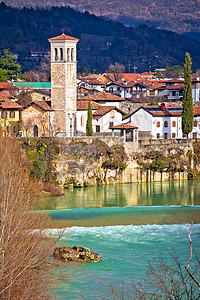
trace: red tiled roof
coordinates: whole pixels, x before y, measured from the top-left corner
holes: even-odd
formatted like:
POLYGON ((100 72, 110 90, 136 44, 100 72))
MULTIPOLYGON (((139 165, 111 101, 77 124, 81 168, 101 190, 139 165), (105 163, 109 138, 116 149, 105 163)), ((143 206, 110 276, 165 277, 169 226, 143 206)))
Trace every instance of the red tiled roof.
MULTIPOLYGON (((134 73, 120 73, 119 75, 119 79, 122 80, 122 79, 128 82, 131 81, 133 81, 144 80, 144 76, 143 78, 140 74, 134 73)), ((103 75, 107 76, 113 81, 115 81, 116 80, 113 73, 104 73, 103 75)))
POLYGON ((175 106, 167 106, 162 109, 160 106, 142 106, 143 108, 151 114, 155 116, 181 116, 182 110, 182 106, 177 106, 173 105, 175 106), (170 108, 172 109, 174 110, 170 110, 170 108), (169 111, 168 109, 169 107, 169 111), (181 111, 180 109, 181 107, 181 111))
POLYGON ((178 83, 180 84, 175 84, 170 86, 165 89, 169 90, 182 90, 183 88, 183 83, 178 83))
POLYGON ((0 101, 0 108, 5 109, 14 109, 18 110, 22 108, 22 106, 15 102, 8 99, 7 99, 3 101, 0 101))
POLYGON ((99 77, 99 75, 95 74, 90 74, 87 76, 79 77, 80 80, 92 80, 100 78, 99 77))
POLYGON ((53 111, 53 109, 44 101, 33 101, 32 104, 35 104, 41 108, 46 111, 53 111))
POLYGON ((63 33, 64 34, 51 38, 47 39, 50 41, 55 40, 74 40, 79 41, 79 39, 66 35, 63 33))
POLYGON ((130 125, 131 124, 121 124, 114 126, 110 127, 110 129, 137 129, 138 127, 130 125))
POLYGON ((200 116, 200 107, 198 106, 193 106, 194 117, 195 116, 200 116))
POLYGON ((10 99, 10 91, 6 90, 4 90, 0 92, 0 100, 10 99))
POLYGON ((149 83, 149 88, 154 90, 158 89, 162 89, 165 88, 165 83, 158 83, 151 85, 153 84, 150 85, 149 83))
MULTIPOLYGON (((77 103, 77 110, 87 110, 88 108, 89 100, 87 101, 78 100, 77 103)), ((91 106, 92 110, 96 110, 100 108, 101 106, 100 104, 96 103, 93 101, 89 102, 91 103, 91 106)))
POLYGON ((118 96, 114 95, 110 93, 104 92, 100 92, 98 93, 86 96, 80 99, 84 101, 85 100, 102 101, 104 101, 109 102, 107 101, 114 102, 125 101, 125 99, 118 96))
POLYGON ((12 83, 8 82, 0 82, 0 89, 16 89, 16 87, 14 87, 12 83))
POLYGON ((113 110, 115 110, 119 112, 124 115, 125 115, 125 113, 116 107, 114 106, 101 106, 100 109, 96 110, 93 114, 95 116, 102 116, 109 112, 113 110))
POLYGON ((103 85, 103 82, 101 80, 93 79, 88 79, 83 81, 86 82, 90 84, 97 85, 103 85))
POLYGON ((114 81, 109 83, 108 82, 107 86, 114 85, 120 86, 123 87, 128 87, 126 88, 132 87, 138 83, 134 82, 127 82, 127 84, 123 84, 125 83, 121 81, 119 82, 114 81))
POLYGON ((173 78, 169 80, 164 81, 167 83, 180 83, 184 81, 181 79, 175 78, 173 78))

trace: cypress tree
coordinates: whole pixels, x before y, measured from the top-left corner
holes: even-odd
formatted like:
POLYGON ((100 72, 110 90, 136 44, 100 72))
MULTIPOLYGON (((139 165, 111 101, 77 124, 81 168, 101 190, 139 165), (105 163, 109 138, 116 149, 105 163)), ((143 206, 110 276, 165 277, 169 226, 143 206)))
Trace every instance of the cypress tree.
POLYGON ((88 109, 87 119, 86 128, 86 132, 87 136, 92 136, 93 134, 92 118, 93 119, 91 104, 89 100, 88 109))
POLYGON ((188 134, 193 130, 193 115, 194 117, 193 108, 192 89, 191 67, 192 62, 191 61, 190 54, 188 53, 187 52, 185 57, 184 72, 184 87, 182 105, 182 129, 183 133, 187 135, 187 139, 188 138, 188 134))

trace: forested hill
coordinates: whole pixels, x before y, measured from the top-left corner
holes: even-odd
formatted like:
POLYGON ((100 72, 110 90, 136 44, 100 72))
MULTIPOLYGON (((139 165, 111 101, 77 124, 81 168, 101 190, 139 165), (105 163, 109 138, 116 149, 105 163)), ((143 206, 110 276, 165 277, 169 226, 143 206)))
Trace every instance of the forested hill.
MULTIPOLYGON (((78 49, 79 70, 83 65, 88 64, 90 68, 101 69, 116 61, 126 66, 126 71, 133 71, 132 66, 137 66, 139 71, 148 70, 155 67, 164 67, 179 64, 183 65, 184 61, 185 53, 189 52, 193 61, 193 70, 200 67, 200 44, 189 38, 167 31, 154 29, 145 25, 141 25, 135 29, 127 27, 117 22, 110 21, 91 15, 87 12, 81 13, 68 7, 59 8, 55 6, 48 10, 40 9, 35 10, 26 8, 22 9, 7 7, 4 3, 0 3, 0 51, 4 48, 8 48, 12 51, 20 54, 20 57, 26 57, 30 51, 48 51, 49 47, 48 38, 64 33, 79 38, 78 49)), ((31 63, 25 60, 23 60, 24 69, 31 68, 31 63)))
POLYGON ((123 22, 128 25, 136 25, 142 22, 158 26, 165 29, 181 33, 192 31, 200 31, 200 0, 124 0, 123 2, 120 0, 78 0, 46 0, 48 1, 40 0, 4 0, 7 5, 21 8, 25 7, 42 8, 48 8, 54 6, 69 6, 82 12, 87 11, 96 15, 108 17, 113 20, 117 20, 123 22))

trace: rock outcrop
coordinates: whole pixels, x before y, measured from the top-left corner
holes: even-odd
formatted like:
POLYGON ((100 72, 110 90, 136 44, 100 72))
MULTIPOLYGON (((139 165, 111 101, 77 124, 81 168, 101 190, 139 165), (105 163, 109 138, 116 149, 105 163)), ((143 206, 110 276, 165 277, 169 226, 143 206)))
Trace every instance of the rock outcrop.
POLYGON ((59 259, 65 261, 74 261, 93 262, 99 262, 101 259, 101 255, 97 254, 97 253, 90 249, 85 247, 76 246, 70 247, 71 246, 67 246, 65 247, 56 247, 54 250, 53 254, 54 258, 59 259))

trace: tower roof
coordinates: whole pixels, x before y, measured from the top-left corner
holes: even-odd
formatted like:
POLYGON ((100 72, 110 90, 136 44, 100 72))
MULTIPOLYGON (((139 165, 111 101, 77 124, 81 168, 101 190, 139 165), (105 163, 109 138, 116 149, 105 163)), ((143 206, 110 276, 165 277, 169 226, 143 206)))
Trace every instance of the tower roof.
POLYGON ((49 41, 60 40, 70 40, 79 41, 79 39, 66 35, 63 33, 63 34, 52 38, 48 39, 49 41))

